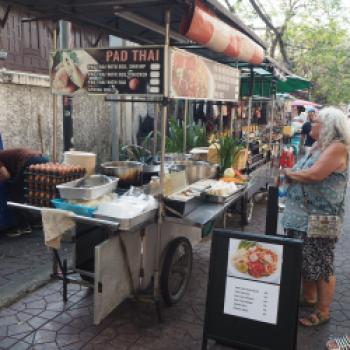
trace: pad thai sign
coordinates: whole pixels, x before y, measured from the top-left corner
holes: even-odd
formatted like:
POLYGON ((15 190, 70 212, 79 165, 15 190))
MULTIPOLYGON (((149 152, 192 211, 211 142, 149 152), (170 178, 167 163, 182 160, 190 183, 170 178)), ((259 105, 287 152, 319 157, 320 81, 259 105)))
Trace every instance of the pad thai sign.
POLYGON ((86 92, 92 94, 116 94, 139 95, 161 95, 163 91, 163 69, 164 51, 162 47, 134 47, 130 48, 90 49, 64 50, 59 50, 51 53, 50 66, 51 87, 54 94, 71 95, 86 92))
POLYGON ((171 54, 170 97, 175 98, 223 101, 238 101, 240 89, 240 74, 238 69, 230 67, 226 65, 220 64, 180 49, 172 49, 171 54))

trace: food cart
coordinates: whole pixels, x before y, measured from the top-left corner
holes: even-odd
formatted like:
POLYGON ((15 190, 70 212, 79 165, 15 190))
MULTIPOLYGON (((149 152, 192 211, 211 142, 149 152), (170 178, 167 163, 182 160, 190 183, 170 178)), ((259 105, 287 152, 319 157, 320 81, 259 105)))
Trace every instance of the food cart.
MULTIPOLYGON (((61 261, 58 251, 54 249, 54 260, 59 269, 54 269, 53 275, 63 281, 63 298, 67 301, 67 284, 77 283, 94 287, 94 323, 98 324, 129 295, 139 298, 140 292, 152 288, 152 297, 160 317, 159 303, 161 294, 168 305, 180 300, 186 290, 190 278, 192 265, 192 245, 202 240, 202 226, 224 214, 229 207, 246 196, 247 188, 242 186, 225 198, 214 202, 200 201, 191 211, 179 213, 164 202, 167 186, 165 172, 165 145, 169 100, 174 99, 197 99, 219 101, 239 101, 239 71, 235 66, 238 60, 245 60, 254 64, 260 62, 263 57, 263 43, 235 17, 214 0, 203 1, 199 7, 196 1, 126 1, 102 4, 95 19, 91 15, 96 4, 82 1, 58 5, 56 1, 48 1, 44 9, 39 1, 19 0, 15 2, 33 9, 57 17, 88 24, 147 46, 124 48, 65 50, 53 54, 51 64, 52 89, 54 93, 80 93, 84 90, 94 94, 114 94, 118 103, 130 103, 126 96, 133 95, 143 102, 160 103, 162 111, 160 172, 160 193, 159 208, 141 218, 137 217, 132 220, 112 220, 76 215, 72 218, 77 222, 73 272, 77 272, 83 277, 83 281, 70 277, 66 261, 61 261), (196 31, 196 20, 201 18, 213 22, 214 30, 206 39, 196 31), (69 79, 62 78, 59 65, 64 61, 70 67, 69 79), (245 44, 245 49, 230 44, 238 38, 245 44), (119 27, 109 25, 111 21, 105 19, 112 14, 119 27), (177 29, 181 20, 187 29, 183 31, 177 29), (219 39, 216 32, 218 27, 223 30, 219 39), (202 57, 195 53, 201 51, 202 57), (188 78, 191 84, 188 89, 188 78), (77 70, 77 62, 81 63, 77 70)), ((43 209, 39 206, 16 203, 8 203, 13 207, 40 213, 43 209)))

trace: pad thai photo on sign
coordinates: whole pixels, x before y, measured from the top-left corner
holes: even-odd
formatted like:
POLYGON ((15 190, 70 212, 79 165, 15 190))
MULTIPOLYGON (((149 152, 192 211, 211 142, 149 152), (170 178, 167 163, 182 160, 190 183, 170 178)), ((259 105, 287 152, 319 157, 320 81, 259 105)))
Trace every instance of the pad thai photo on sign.
POLYGON ((270 283, 279 285, 281 280, 281 272, 283 256, 283 245, 272 244, 247 240, 235 239, 231 238, 230 240, 229 247, 227 272, 227 276, 270 283))
POLYGON ((86 90, 87 88, 88 70, 89 72, 88 65, 97 64, 96 60, 84 50, 64 50, 58 51, 51 54, 50 68, 52 92, 55 94, 64 94, 71 95, 86 90))

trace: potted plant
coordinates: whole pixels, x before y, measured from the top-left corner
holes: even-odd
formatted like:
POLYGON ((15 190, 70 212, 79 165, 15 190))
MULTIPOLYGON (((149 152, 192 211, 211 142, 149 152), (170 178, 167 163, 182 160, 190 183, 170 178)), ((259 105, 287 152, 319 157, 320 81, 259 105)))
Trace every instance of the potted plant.
POLYGON ((218 153, 219 163, 219 172, 221 176, 222 176, 227 168, 231 168, 235 162, 240 152, 244 147, 238 140, 234 138, 229 135, 220 136, 214 144, 216 148, 218 153))

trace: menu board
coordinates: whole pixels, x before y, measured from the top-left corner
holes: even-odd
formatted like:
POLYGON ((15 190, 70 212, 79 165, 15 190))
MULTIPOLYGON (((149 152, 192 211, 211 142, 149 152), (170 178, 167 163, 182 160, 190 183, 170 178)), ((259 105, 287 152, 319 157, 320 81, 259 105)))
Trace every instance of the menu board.
POLYGON ((162 95, 163 91, 163 69, 164 51, 163 47, 136 47, 126 48, 59 50, 51 53, 50 64, 50 72, 52 93, 64 95, 73 95, 84 92, 92 94, 116 94, 139 95, 162 95))
POLYGON ((300 292, 302 256, 302 241, 278 236, 223 230, 214 230, 212 240, 206 306, 203 334, 202 350, 208 350, 208 339, 236 348, 252 350, 262 349, 269 350, 296 350, 297 338, 298 307, 300 292))
POLYGON ((170 97, 175 98, 222 101, 239 101, 240 79, 240 74, 238 69, 221 64, 215 62, 180 49, 171 49, 170 62, 171 67, 170 82, 170 97))
POLYGON ((224 310, 224 313, 227 314, 273 324, 277 323, 278 308, 280 291, 281 271, 283 256, 283 246, 279 245, 231 238, 229 244, 224 310))

